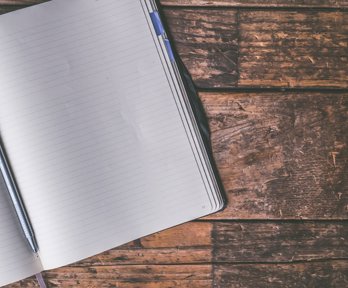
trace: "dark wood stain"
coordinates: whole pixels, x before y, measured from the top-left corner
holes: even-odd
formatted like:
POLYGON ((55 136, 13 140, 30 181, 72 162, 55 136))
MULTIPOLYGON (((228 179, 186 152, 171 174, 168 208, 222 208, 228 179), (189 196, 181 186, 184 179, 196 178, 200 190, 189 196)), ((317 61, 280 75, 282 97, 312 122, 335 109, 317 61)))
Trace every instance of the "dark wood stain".
POLYGON ((214 285, 213 287, 235 287, 242 288, 250 287, 267 288, 271 287, 282 288, 337 288, 348 287, 348 261, 327 261, 325 262, 308 263, 286 264, 261 264, 257 265, 251 264, 229 265, 217 265, 216 270, 214 285))
POLYGON ((238 42, 237 15, 236 11, 232 10, 220 10, 216 11, 212 10, 177 10, 165 9, 165 14, 169 29, 175 45, 180 56, 191 73, 197 86, 202 88, 215 87, 223 87, 228 83, 233 86, 237 85, 238 77, 237 67, 238 61, 238 42))
POLYGON ((213 261, 219 263, 242 263, 251 262, 276 263, 306 261, 342 259, 348 258, 348 223, 318 223, 314 221, 308 222, 272 223, 262 222, 246 223, 242 222, 230 223, 215 223, 214 228, 214 247, 215 251, 213 261))
POLYGON ((348 88, 348 43, 347 39, 348 31, 348 16, 347 12, 297 11, 243 11, 240 15, 240 31, 241 35, 240 50, 240 75, 239 86, 278 87, 331 87, 348 88))
POLYGON ((184 9, 176 10, 166 9, 169 27, 179 53, 192 75, 197 86, 201 88, 255 87, 305 87, 348 88, 348 44, 347 40, 348 30, 348 12, 300 11, 240 11, 237 24, 237 9, 215 10, 184 9))
POLYGON ((257 218, 290 219, 348 219, 348 182, 346 178, 348 171, 347 123, 348 119, 348 94, 344 93, 337 94, 331 93, 324 94, 307 92, 300 93, 288 92, 286 93, 265 93, 261 94, 251 93, 200 93, 210 121, 215 156, 228 196, 230 204, 224 211, 213 216, 214 219, 240 218, 253 219, 257 218))
POLYGON ((162 5, 177 6, 195 6, 200 7, 204 6, 211 7, 237 7, 250 8, 248 7, 257 8, 263 7, 268 8, 324 8, 328 9, 337 8, 348 8, 348 0, 265 0, 261 1, 257 0, 209 0, 211 1, 203 0, 161 0, 162 5))

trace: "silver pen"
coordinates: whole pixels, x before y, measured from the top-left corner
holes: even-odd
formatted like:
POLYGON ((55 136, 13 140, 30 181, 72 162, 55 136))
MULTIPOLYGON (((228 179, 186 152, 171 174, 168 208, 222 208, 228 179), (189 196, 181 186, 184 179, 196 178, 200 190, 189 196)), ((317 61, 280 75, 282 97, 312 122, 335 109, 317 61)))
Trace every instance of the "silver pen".
POLYGON ((17 186, 14 178, 12 174, 10 166, 7 160, 5 152, 2 146, 1 139, 0 140, 0 167, 1 173, 5 182, 7 189, 11 199, 16 213, 25 236, 30 246, 32 251, 36 253, 38 252, 38 246, 36 242, 32 226, 31 225, 26 211, 17 186))

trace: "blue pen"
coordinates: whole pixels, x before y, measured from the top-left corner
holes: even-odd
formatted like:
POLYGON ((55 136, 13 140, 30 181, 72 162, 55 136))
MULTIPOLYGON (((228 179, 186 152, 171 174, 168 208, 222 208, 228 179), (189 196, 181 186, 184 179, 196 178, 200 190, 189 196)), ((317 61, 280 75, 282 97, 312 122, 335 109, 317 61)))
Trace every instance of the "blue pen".
POLYGON ((13 204, 16 213, 25 236, 33 252, 36 253, 38 252, 38 247, 35 238, 34 233, 29 220, 28 215, 25 209, 25 207, 21 198, 16 184, 9 165, 3 148, 0 140, 0 167, 1 173, 5 182, 7 189, 13 204))
POLYGON ((154 10, 156 11, 150 12, 150 17, 154 26, 155 31, 158 37, 162 38, 164 44, 166 48, 168 55, 169 58, 171 62, 175 62, 175 59, 172 47, 166 33, 161 19, 158 11, 154 10))

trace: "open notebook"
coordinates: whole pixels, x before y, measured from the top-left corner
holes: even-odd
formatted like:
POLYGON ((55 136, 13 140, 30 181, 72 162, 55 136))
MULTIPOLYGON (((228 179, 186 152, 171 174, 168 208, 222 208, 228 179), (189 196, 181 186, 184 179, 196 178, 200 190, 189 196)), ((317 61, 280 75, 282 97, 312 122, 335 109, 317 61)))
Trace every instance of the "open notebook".
POLYGON ((19 280, 39 272, 69 264, 141 237, 217 211, 223 207, 222 191, 211 158, 204 131, 193 100, 189 96, 189 86, 182 78, 156 11, 156 4, 150 0, 56 0, 0 16, 0 125, 1 139, 36 236, 39 249, 38 255, 32 252, 23 234, 1 177, 0 186, 0 286, 19 280))

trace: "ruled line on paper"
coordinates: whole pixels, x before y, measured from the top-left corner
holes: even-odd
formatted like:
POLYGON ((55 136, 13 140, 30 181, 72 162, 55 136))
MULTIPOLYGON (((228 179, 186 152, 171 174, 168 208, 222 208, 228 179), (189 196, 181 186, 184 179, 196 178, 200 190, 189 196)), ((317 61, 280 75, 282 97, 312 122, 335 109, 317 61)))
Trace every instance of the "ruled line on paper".
POLYGON ((25 21, 30 22, 30 27, 37 27, 44 23, 46 32, 58 33, 56 18, 76 19, 77 25, 72 22, 63 28, 74 32, 59 35, 54 42, 46 43, 49 39, 36 33, 37 42, 33 41, 29 50, 18 48, 23 60, 31 58, 33 67, 22 71, 23 66, 13 66, 5 76, 8 83, 22 82, 20 86, 9 84, 0 101, 0 126, 16 176, 36 232, 45 268, 51 268, 76 261, 133 239, 203 215, 209 212, 210 203, 180 115, 150 32, 139 1, 122 1, 99 0, 100 6, 91 0, 73 0, 87 11, 98 5, 98 11, 91 20, 87 17, 75 17, 81 13, 76 5, 63 12, 54 9, 54 4, 44 6, 52 15, 52 23, 31 17, 31 11, 16 29, 22 32, 13 34, 14 41, 25 36, 25 21), (72 59, 74 65, 67 75, 58 68, 65 59, 72 59), (107 2, 113 3, 115 15, 107 13, 111 6, 102 6, 107 2), (52 55, 54 50, 58 53, 54 61, 44 55, 52 55), (47 69, 34 68, 41 60, 47 69), (34 56, 30 53, 44 49, 43 57, 38 51, 34 56), (128 28, 121 30, 119 24, 128 28), (118 31, 113 35, 107 31, 118 31))

